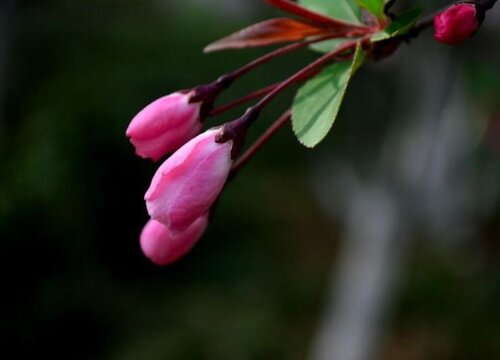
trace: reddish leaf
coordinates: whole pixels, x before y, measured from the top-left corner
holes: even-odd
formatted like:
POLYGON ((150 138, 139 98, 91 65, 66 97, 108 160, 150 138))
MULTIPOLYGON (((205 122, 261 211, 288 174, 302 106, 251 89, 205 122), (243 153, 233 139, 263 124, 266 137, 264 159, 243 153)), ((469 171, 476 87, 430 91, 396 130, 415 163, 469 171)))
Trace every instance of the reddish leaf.
POLYGON ((286 42, 301 40, 308 37, 328 33, 330 33, 330 29, 316 26, 304 21, 285 18, 277 18, 258 23, 228 36, 209 45, 204 49, 205 53, 227 49, 234 49, 263 46, 286 42))
MULTIPOLYGON (((269 3, 276 8, 296 15, 321 25, 335 30, 347 32, 354 30, 360 29, 366 29, 366 27, 346 22, 329 17, 313 11, 306 8, 296 3, 289 0, 265 0, 269 3)), ((323 0, 326 1, 338 1, 336 0, 323 0)))

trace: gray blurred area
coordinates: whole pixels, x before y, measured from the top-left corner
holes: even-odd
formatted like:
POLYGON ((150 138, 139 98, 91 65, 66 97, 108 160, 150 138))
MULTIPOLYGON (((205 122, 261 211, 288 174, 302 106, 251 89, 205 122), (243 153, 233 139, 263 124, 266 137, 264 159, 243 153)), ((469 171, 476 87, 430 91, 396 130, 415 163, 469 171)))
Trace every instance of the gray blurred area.
MULTIPOLYGON (((341 219, 344 226, 344 243, 339 262, 332 269, 331 289, 317 336, 312 348, 312 358, 320 360, 335 359, 374 359, 387 356, 379 354, 380 344, 384 339, 399 283, 404 280, 410 253, 415 246, 415 235, 423 236, 442 252, 459 252, 465 248, 475 248, 466 261, 466 272, 478 271, 477 267, 486 266, 475 243, 481 235, 481 227, 498 205, 500 174, 497 160, 487 161, 477 154, 489 126, 483 119, 493 115, 489 111, 498 111, 498 104, 492 104, 486 109, 467 93, 468 85, 452 53, 421 40, 391 64, 401 72, 400 92, 394 99, 396 104, 414 102, 403 110, 398 109, 393 122, 388 125, 387 134, 368 171, 361 179, 355 166, 334 155, 324 163, 319 163, 311 181, 323 208, 335 219, 341 219), (481 172, 477 172, 478 162, 483 162, 481 172), (413 64, 405 67, 399 64, 413 64)), ((499 36, 499 28, 492 25, 498 16, 498 10, 489 15, 487 28, 499 36)), ((414 348, 401 358, 413 358, 414 348)), ((424 348, 423 353, 430 358, 437 355, 426 354, 424 348)))
MULTIPOLYGON (((479 144, 482 129, 468 120, 472 117, 484 116, 465 95, 463 78, 458 76, 450 57, 431 48, 417 45, 417 54, 410 55, 416 65, 405 77, 401 87, 418 89, 421 96, 412 106, 406 119, 404 114, 390 129, 380 152, 379 166, 374 167, 371 182, 356 177, 355 170, 347 165, 333 168, 323 164, 315 174, 314 182, 318 192, 318 197, 326 211, 345 220, 345 243, 339 267, 334 267, 332 298, 336 298, 322 326, 314 359, 373 359, 382 336, 386 318, 394 297, 395 280, 401 281, 401 271, 406 271, 407 252, 411 249, 414 234, 420 232, 443 251, 472 244, 478 233, 478 227, 491 213, 498 200, 498 184, 500 180, 495 162, 490 162, 485 173, 475 174, 473 164, 467 161, 479 144), (433 63, 432 75, 424 64, 433 63), (479 218, 472 218, 469 214, 478 214, 479 218)), ((332 157, 331 163, 336 163, 338 159, 332 157)))
MULTIPOLYGON (((48 356, 52 359, 179 359, 401 360, 500 359, 500 88, 500 7, 493 11, 476 37, 455 48, 435 44, 429 31, 402 48, 392 58, 365 66, 351 84, 340 115, 329 138, 313 151, 300 147, 289 127, 282 130, 226 189, 207 234, 186 258, 167 268, 155 268, 141 255, 137 237, 147 218, 143 195, 158 165, 136 158, 124 134, 128 121, 147 103, 170 92, 208 82, 268 51, 257 49, 202 55, 203 46, 237 29, 281 13, 259 1, 81 0, 1 0, 0 11, 0 217, 2 303, 0 315, 0 335, 3 351, 20 359, 48 356)), ((238 82, 220 98, 220 104, 283 78, 316 58, 313 52, 303 51, 273 62, 238 82)), ((291 103, 293 91, 278 98, 249 132, 249 144, 291 103)), ((243 107, 212 121, 211 126, 240 116, 243 107)), ((399 1, 399 10, 417 2, 399 1)))

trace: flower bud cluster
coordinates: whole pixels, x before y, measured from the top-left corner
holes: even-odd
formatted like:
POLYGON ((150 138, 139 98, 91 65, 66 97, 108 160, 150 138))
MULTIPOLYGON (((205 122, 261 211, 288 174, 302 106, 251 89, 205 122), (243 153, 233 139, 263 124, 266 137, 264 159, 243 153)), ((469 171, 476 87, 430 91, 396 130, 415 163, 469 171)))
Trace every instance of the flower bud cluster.
MULTIPOLYGON (((322 66, 333 60, 347 48, 342 46, 332 54, 326 55, 280 83, 262 89, 215 109, 213 105, 218 94, 240 77, 273 59, 299 49, 305 48, 313 43, 336 38, 351 38, 371 35, 379 30, 379 23, 372 26, 353 24, 322 15, 293 2, 279 0, 270 4, 300 19, 280 18, 262 22, 234 34, 206 48, 208 52, 216 49, 251 47, 287 42, 295 42, 264 55, 236 70, 220 77, 212 83, 197 87, 189 91, 180 91, 163 97, 148 105, 134 117, 125 133, 135 148, 138 156, 156 161, 173 152, 158 169, 145 196, 146 206, 151 219, 146 225, 140 237, 141 248, 146 256, 156 264, 167 264, 181 257, 198 241, 205 229, 211 212, 231 173, 234 174, 280 126, 273 126, 262 135, 263 141, 257 141, 258 146, 252 147, 233 165, 233 161, 238 155, 249 127, 258 116, 261 110, 276 96, 295 82, 307 80, 320 71, 322 66), (260 101, 248 109, 243 116, 219 128, 211 129, 199 135, 206 117, 215 115, 262 96, 260 101)), ((291 119, 289 114, 277 120, 283 124, 291 119)), ((354 49, 357 41, 351 40, 348 46, 354 49)))
POLYGON ((192 90, 187 92, 176 92, 158 99, 146 107, 135 116, 128 127, 126 134, 135 148, 138 156, 156 161, 167 155, 172 153, 158 169, 145 196, 146 206, 151 218, 145 226, 140 236, 140 243, 143 253, 154 263, 158 265, 170 264, 185 255, 200 239, 207 227, 211 209, 225 186, 232 164, 232 150, 233 142, 230 138, 224 142, 216 141, 222 132, 221 128, 208 130, 200 134, 202 127, 202 111, 204 106, 211 104, 219 89, 211 85, 199 88, 203 91, 192 90))

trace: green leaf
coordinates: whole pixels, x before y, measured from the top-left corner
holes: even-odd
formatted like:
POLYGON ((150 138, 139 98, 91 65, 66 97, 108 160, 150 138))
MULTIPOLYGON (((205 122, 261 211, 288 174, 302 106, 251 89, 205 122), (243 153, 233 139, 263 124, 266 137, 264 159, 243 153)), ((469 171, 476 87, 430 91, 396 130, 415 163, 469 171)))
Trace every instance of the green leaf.
POLYGON ((348 22, 357 24, 361 24, 361 13, 360 9, 355 0, 299 0, 298 2, 302 5, 312 10, 329 16, 338 19, 348 22))
POLYGON ((298 92, 294 100, 292 108, 292 123, 294 132, 301 143, 307 147, 312 148, 321 142, 326 136, 332 127, 336 119, 346 91, 351 78, 364 61, 365 55, 360 46, 358 46, 352 60, 337 63, 327 68, 317 76, 307 82, 298 92))
POLYGON ((384 12, 384 0, 356 0, 358 5, 364 8, 368 11, 375 15, 378 19, 382 19, 385 17, 384 12))
POLYGON ((407 33, 416 23, 420 17, 422 13, 421 9, 416 8, 408 11, 399 16, 389 24, 387 28, 379 32, 372 37, 372 41, 375 42, 384 40, 400 35, 407 33))
POLYGON ((317 43, 310 45, 310 49, 320 53, 327 53, 332 51, 338 47, 347 40, 344 38, 339 38, 341 39, 336 39, 328 40, 317 43))

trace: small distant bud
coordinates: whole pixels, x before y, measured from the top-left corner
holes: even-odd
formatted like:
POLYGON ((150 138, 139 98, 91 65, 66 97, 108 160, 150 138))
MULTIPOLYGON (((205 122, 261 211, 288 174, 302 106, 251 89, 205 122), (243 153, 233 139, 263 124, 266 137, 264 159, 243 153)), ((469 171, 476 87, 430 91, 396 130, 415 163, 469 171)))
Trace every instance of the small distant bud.
POLYGON ((208 212, 224 187, 232 165, 231 155, 232 141, 221 143, 215 141, 220 132, 219 128, 202 133, 184 145, 162 164, 154 176, 150 187, 145 196, 146 204, 151 217, 167 226, 172 231, 184 231, 198 218, 208 212))
POLYGON ((451 45, 460 43, 464 41, 475 33, 479 27, 476 8, 474 4, 463 3, 454 5, 438 15, 434 18, 435 38, 438 41, 442 43, 451 45))
POLYGON ((208 215, 206 214, 194 221, 185 231, 178 233, 173 233, 164 225, 154 220, 150 220, 145 226, 140 236, 140 246, 145 256, 157 265, 167 265, 176 261, 189 252, 199 240, 205 231, 208 224, 208 215))
POLYGON ((191 103, 190 101, 192 94, 176 92, 161 98, 148 105, 134 117, 125 133, 135 147, 137 155, 145 158, 149 158, 155 161, 176 150, 199 133, 202 127, 200 119, 200 110, 202 102, 191 103))

